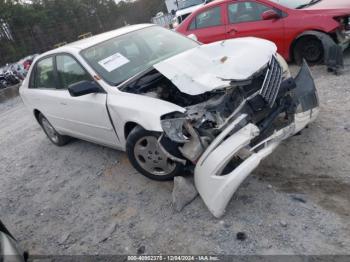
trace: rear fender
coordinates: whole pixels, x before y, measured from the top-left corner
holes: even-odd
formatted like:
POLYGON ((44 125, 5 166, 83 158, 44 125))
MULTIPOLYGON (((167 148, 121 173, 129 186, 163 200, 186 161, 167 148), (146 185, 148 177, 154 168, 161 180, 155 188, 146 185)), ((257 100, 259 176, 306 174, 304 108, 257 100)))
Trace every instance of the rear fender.
POLYGON ((327 34, 322 32, 316 31, 307 31, 297 36, 296 41, 301 38, 305 36, 313 36, 320 40, 323 46, 324 50, 324 62, 327 66, 330 71, 334 71, 337 74, 338 70, 344 67, 343 51, 341 46, 338 46, 336 42, 327 34))

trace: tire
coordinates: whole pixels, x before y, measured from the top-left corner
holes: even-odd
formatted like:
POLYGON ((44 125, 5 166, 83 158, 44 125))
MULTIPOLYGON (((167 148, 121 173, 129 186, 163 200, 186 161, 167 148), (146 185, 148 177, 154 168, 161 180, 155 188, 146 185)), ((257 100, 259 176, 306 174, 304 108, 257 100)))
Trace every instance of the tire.
POLYGON ((43 114, 39 113, 38 119, 41 126, 44 132, 47 136, 51 142, 57 146, 62 146, 66 144, 70 141, 70 137, 66 136, 60 135, 49 122, 43 114))
POLYGON ((307 64, 313 65, 322 63, 324 60, 324 55, 325 53, 324 48, 322 43, 317 37, 311 36, 305 36, 303 37, 297 41, 294 47, 293 53, 295 61, 297 64, 301 64, 304 58, 307 62, 309 63, 307 64))
POLYGON ((153 180, 162 181, 172 180, 174 177, 179 175, 183 170, 183 165, 177 162, 175 162, 166 157, 166 156, 160 149, 158 145, 158 138, 160 134, 156 132, 148 131, 137 125, 131 132, 127 138, 126 145, 126 152, 131 163, 135 169, 143 175, 153 180))

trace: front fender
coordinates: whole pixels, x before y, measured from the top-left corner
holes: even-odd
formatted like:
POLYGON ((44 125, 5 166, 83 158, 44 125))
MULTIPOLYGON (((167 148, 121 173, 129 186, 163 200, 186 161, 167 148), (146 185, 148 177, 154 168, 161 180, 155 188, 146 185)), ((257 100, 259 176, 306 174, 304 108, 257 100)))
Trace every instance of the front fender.
POLYGON ((180 112, 185 112, 185 109, 176 105, 162 100, 142 95, 121 92, 114 94, 108 94, 107 99, 107 107, 119 138, 121 142, 121 146, 124 147, 125 143, 124 127, 126 123, 133 122, 141 126, 147 130, 161 132, 163 132, 160 121, 160 117, 165 114, 177 111, 180 112))

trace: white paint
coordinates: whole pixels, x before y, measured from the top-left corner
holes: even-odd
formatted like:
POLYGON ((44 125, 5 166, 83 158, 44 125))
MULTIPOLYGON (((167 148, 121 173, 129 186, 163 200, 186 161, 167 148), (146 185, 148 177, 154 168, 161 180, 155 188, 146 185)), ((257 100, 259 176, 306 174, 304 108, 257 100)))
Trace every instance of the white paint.
POLYGON ((2 232, 0 232, 0 237, 1 251, 1 257, 4 258, 4 261, 19 262, 24 262, 23 253, 23 252, 17 244, 16 241, 6 234, 2 232))
POLYGON ((191 95, 196 95, 217 89, 223 88, 229 85, 230 80, 246 80, 269 62, 272 56, 276 53, 277 49, 276 45, 269 41, 256 38, 251 37, 247 38, 240 38, 223 41, 205 45, 202 45, 172 57, 158 63, 154 67, 176 85, 181 92, 191 95))
POLYGON ((259 133, 258 128, 252 124, 248 124, 225 140, 224 139, 237 124, 243 116, 235 121, 220 134, 212 143, 203 154, 196 165, 195 172, 195 185, 200 195, 210 211, 217 218, 221 217, 224 213, 226 207, 233 195, 241 184, 246 178, 260 163, 263 159, 272 153, 283 140, 295 134, 304 128, 306 125, 315 120, 319 112, 319 108, 317 108, 304 112, 295 115, 295 122, 288 126, 276 132, 261 143, 266 145, 263 149, 251 155, 230 173, 223 176, 220 175, 223 169, 238 151, 246 147, 259 133))
MULTIPOLYGON (((146 129, 154 131, 162 131, 160 121, 160 117, 165 114, 176 111, 185 112, 184 108, 162 100, 145 96, 122 92, 115 87, 108 84, 102 79, 96 81, 107 93, 91 94, 78 97, 71 97, 68 90, 42 89, 32 89, 28 88, 29 83, 29 76, 23 82, 20 91, 22 100, 29 109, 34 117, 33 110, 38 110, 44 114, 60 134, 67 135, 99 144, 118 149, 125 150, 125 144, 124 127, 127 122, 133 122, 138 124, 146 129), (107 112, 108 107, 115 130, 114 131, 107 112)), ((81 50, 107 40, 136 30, 140 30, 155 25, 145 24, 126 27, 78 41, 47 52, 37 57, 33 64, 42 57, 58 53, 68 53, 75 57, 79 62, 91 76, 98 75, 80 55, 81 50)), ((30 76, 34 67, 32 66, 27 75, 30 76)))
MULTIPOLYGON (((45 115, 53 126, 63 135, 68 135, 115 148, 125 150, 125 139, 124 128, 126 123, 131 122, 138 124, 148 130, 161 132, 160 116, 174 111, 185 112, 184 108, 165 101, 147 96, 122 92, 101 79, 96 81, 106 93, 90 94, 78 97, 70 97, 68 90, 40 89, 28 89, 29 80, 27 76, 20 89, 20 93, 24 103, 28 106, 34 117, 34 110, 38 110, 45 115)), ((199 94, 228 86, 229 80, 245 80, 264 67, 276 52, 276 46, 271 42, 255 38, 242 38, 200 46, 156 64, 155 68, 173 82, 182 92, 192 95, 199 94)), ((219 176, 222 169, 231 158, 243 147, 247 146, 251 140, 258 135, 258 128, 252 124, 248 124, 225 140, 224 139, 245 115, 241 116, 218 136, 202 155, 195 169, 195 182, 197 189, 211 212, 218 217, 222 215, 228 202, 238 187, 244 180, 258 165, 262 159, 271 153, 282 140, 294 134, 303 128, 318 115, 318 108, 312 110, 296 115, 294 123, 290 126, 278 131, 265 141, 270 143, 265 148, 253 154, 229 174, 224 176, 219 176)), ((69 53, 75 57, 91 76, 98 75, 80 55, 80 50, 125 33, 144 28, 150 25, 142 25, 129 28, 124 28, 65 46, 46 53, 36 58, 58 53, 69 53)), ((120 57, 112 60, 113 67, 122 64, 120 57)), ((34 67, 30 67, 29 76, 34 67)))

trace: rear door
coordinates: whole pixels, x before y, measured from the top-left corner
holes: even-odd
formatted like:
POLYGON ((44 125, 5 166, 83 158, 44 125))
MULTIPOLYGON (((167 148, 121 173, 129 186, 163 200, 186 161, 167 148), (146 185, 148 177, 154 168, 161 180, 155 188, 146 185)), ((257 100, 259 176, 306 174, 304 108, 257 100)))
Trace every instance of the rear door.
POLYGON ((226 29, 224 21, 224 9, 222 3, 221 5, 211 6, 203 10, 191 19, 193 20, 189 24, 188 30, 187 34, 195 34, 198 40, 203 43, 209 43, 226 39, 226 29))
POLYGON ((103 92, 94 94, 90 94, 78 97, 71 97, 67 89, 69 85, 77 82, 83 80, 93 81, 92 78, 72 56, 67 54, 61 54, 56 57, 55 55, 48 56, 40 59, 35 65, 29 81, 29 88, 25 89, 25 99, 34 108, 40 111, 49 121, 59 133, 80 138, 93 142, 110 146, 116 146, 119 142, 109 119, 106 106, 106 102, 107 94, 103 92))
POLYGON ((57 109, 58 102, 55 95, 57 92, 57 77, 55 73, 54 64, 54 56, 48 56, 43 58, 42 58, 36 63, 34 68, 30 77, 28 89, 24 89, 23 91, 25 94, 25 100, 34 108, 40 111, 49 121, 55 128, 59 127, 60 122, 56 121, 59 114, 58 107, 57 109))
POLYGON ((271 6, 256 1, 244 0, 239 1, 233 1, 227 3, 226 11, 227 15, 226 38, 229 39, 239 37, 245 37, 252 36, 269 40, 273 42, 277 45, 279 51, 284 51, 284 16, 283 12, 271 6), (274 10, 280 15, 280 19, 262 20, 262 14, 267 10, 274 10))

